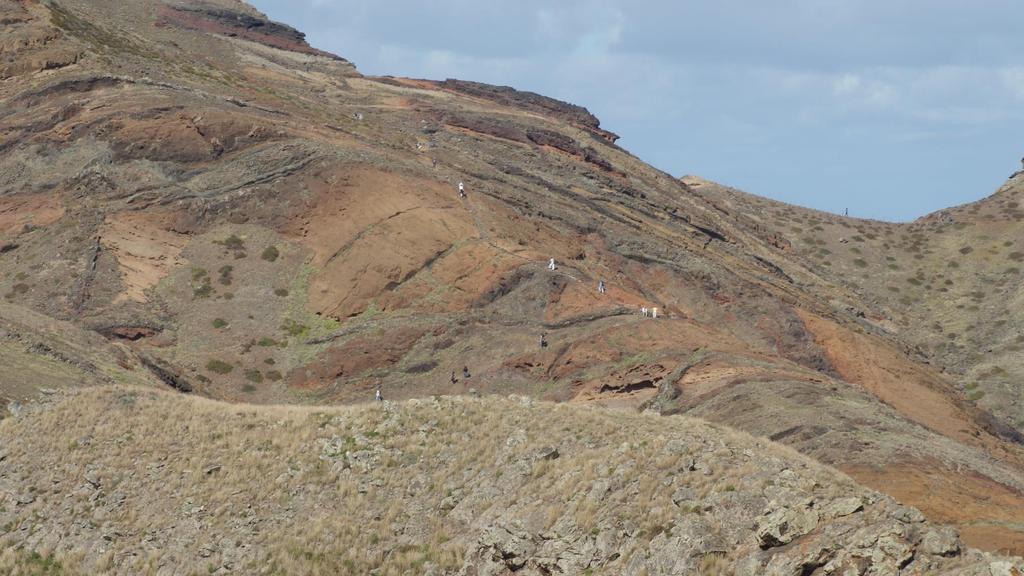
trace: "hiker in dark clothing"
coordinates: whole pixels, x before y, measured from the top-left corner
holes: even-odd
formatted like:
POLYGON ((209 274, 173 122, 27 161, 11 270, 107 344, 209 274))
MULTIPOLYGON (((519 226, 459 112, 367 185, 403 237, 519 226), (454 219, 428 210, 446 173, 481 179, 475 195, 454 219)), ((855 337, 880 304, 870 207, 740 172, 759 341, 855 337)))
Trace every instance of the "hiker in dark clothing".
POLYGON ((598 286, 598 290, 599 294, 605 294, 606 292, 606 286, 604 280, 599 280, 598 286))
POLYGON ((547 343, 545 336, 546 336, 543 332, 540 336, 539 341, 540 348, 546 348, 548 344, 547 343))
POLYGON ((453 384, 457 384, 458 382, 455 371, 451 372, 450 382, 453 384))
POLYGON ((462 370, 463 372, 463 376, 466 380, 470 378, 470 373, 468 369, 468 366, 464 366, 462 370))

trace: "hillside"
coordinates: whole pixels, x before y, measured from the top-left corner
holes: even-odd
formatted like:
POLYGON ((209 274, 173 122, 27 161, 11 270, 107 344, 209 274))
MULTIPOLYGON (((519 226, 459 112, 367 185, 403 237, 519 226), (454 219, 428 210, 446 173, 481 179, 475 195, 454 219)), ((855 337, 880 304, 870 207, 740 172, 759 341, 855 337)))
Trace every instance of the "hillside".
POLYGON ((683 180, 731 213, 743 215, 771 237, 781 238, 792 255, 823 276, 858 293, 866 310, 872 311, 870 321, 909 344, 928 363, 938 367, 973 402, 997 415, 1008 426, 1024 431, 1024 388, 1018 384, 1024 372, 1020 351, 1024 349, 1022 302, 1024 295, 1021 268, 1024 257, 1024 210, 1024 172, 1016 173, 992 195, 977 202, 936 212, 906 225, 839 217, 759 198, 694 177, 683 180))
POLYGON ((1024 450, 1013 408, 1018 280, 1002 265, 1014 255, 1018 178, 983 206, 904 227, 846 219, 789 207, 697 180, 681 181, 632 157, 587 109, 531 93, 459 80, 434 81, 361 75, 352 63, 308 45, 301 33, 236 1, 0 0, 0 262, 1 326, 0 353, 17 368, 0 377, 0 397, 13 413, 29 399, 65 388, 129 383, 165 387, 239 405, 325 405, 369 402, 378 388, 392 401, 444 395, 495 394, 699 417, 788 445, 959 530, 966 545, 1024 555, 1024 450), (959 234, 971 231, 974 256, 964 252, 956 269, 937 257, 967 247, 959 234), (640 316, 641 307, 659 308, 658 319, 640 316), (944 322, 940 339, 927 326, 944 322))
POLYGON ((15 495, 0 502, 0 567, 5 573, 88 574, 509 574, 910 574, 1009 575, 1014 564, 963 547, 953 530, 927 524, 919 514, 783 447, 689 418, 653 416, 512 398, 450 397, 343 408, 233 406, 138 388, 100 387, 62 395, 16 419, 0 422, 0 492, 15 495), (38 552, 34 555, 18 552, 22 544, 38 552))
POLYGON ((51 394, 61 389, 119 383, 149 386, 161 386, 169 383, 160 379, 152 370, 159 372, 160 367, 154 360, 138 353, 123 344, 108 341, 104 336, 81 328, 69 322, 55 320, 27 309, 0 303, 0 382, 0 404, 9 412, 17 411, 20 405, 42 394, 51 394))

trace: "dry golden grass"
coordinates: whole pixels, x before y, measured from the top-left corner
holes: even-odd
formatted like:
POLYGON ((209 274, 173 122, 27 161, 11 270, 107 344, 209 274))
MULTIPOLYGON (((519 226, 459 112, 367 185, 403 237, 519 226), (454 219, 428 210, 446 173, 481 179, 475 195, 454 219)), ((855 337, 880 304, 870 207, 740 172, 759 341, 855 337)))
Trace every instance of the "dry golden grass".
MULTIPOLYGON (((618 556, 593 559, 592 573, 641 573, 654 543, 698 513, 710 534, 749 543, 750 522, 762 510, 729 509, 729 498, 740 493, 763 505, 782 470, 792 471, 792 488, 812 491, 819 500, 868 494, 845 477, 777 445, 689 418, 655 417, 576 406, 535 403, 519 398, 444 398, 337 408, 235 406, 151 389, 121 386, 71 391, 21 417, 0 421, 0 493, 13 496, 0 501, 0 572, 7 574, 199 574, 232 572, 248 574, 451 574, 479 559, 484 537, 493 527, 507 527, 589 543, 612 540, 618 556), (699 494, 696 505, 676 505, 671 495, 681 487, 699 494)), ((735 554, 731 551, 694 558, 693 569, 706 574, 725 574, 735 554)))

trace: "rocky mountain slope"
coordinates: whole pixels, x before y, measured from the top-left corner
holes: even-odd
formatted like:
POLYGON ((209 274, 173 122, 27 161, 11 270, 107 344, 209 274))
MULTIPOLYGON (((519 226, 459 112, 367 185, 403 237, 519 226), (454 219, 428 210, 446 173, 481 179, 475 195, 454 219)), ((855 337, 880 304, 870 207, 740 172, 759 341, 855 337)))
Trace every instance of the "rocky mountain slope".
POLYGON ((1022 266, 1024 262, 1024 172, 1016 173, 992 195, 980 201, 934 213, 909 224, 895 224, 838 217, 762 199, 695 178, 683 180, 727 210, 744 215, 772 237, 783 238, 792 255, 830 279, 857 292, 880 325, 914 347, 916 353, 943 371, 969 399, 1000 417, 1008 425, 1024 431, 1024 387, 1019 385, 1024 369, 1019 352, 1024 351, 1022 266))
POLYGON ((613 574, 906 574, 1009 575, 1023 566, 965 548, 953 530, 926 523, 919 512, 861 487, 843 475, 773 443, 683 417, 664 417, 518 399, 450 397, 343 408, 234 406, 134 387, 100 387, 68 393, 0 425, 0 491, 16 495, 0 504, 0 567, 5 573, 118 574, 613 574))
MULTIPOLYGON (((925 221, 904 229, 782 207, 701 181, 680 181, 633 158, 586 109, 530 93, 469 82, 364 77, 349 62, 309 46, 300 33, 236 1, 0 0, 0 290, 5 330, 22 336, 0 340, 0 354, 16 359, 22 378, 0 379, 0 399, 20 405, 42 389, 124 382, 165 386, 220 400, 253 404, 330 404, 368 401, 378 387, 393 400, 477 391, 674 414, 686 412, 784 443, 959 529, 966 545, 1024 554, 1024 459, 1019 424, 995 390, 1013 398, 1012 316, 998 327, 963 328, 961 312, 997 315, 1020 284, 1003 268, 1017 217, 1003 218, 998 241, 979 207, 979 225, 925 221), (911 264, 962 243, 956 234, 976 229, 974 250, 986 252, 958 269, 956 295, 979 277, 994 282, 977 303, 943 298, 936 268, 918 272, 911 264), (55 325, 68 335, 59 371, 31 334, 53 334, 55 325), (924 337, 936 311, 949 312, 941 341, 924 337), (916 308, 917 289, 936 296, 931 308, 916 308), (883 268, 893 275, 894 291, 874 285, 883 268), (998 358, 975 343, 1006 343, 998 358), (640 307, 659 308, 658 319, 639 316, 640 307), (813 252, 797 240, 814 237, 813 252)), ((990 203, 1010 208, 1013 184, 990 203)))

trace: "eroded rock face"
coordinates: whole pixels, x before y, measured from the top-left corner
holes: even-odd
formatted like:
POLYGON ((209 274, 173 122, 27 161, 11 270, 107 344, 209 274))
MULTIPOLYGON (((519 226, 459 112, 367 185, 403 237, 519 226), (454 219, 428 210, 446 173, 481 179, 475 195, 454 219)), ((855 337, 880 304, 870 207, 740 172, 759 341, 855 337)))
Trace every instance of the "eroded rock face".
POLYGON ((589 130, 609 142, 615 142, 619 136, 600 128, 600 121, 585 108, 531 92, 517 90, 507 86, 497 86, 471 81, 452 79, 448 79, 440 84, 443 88, 505 104, 551 114, 578 126, 589 130))
POLYGON ((196 31, 209 32, 256 41, 276 48, 329 57, 340 60, 338 56, 310 47, 305 38, 305 34, 287 25, 272 21, 251 12, 216 6, 207 6, 188 3, 178 3, 162 7, 157 26, 178 26, 196 31))
POLYGON ((67 67, 77 62, 84 51, 66 40, 60 29, 50 23, 46 17, 46 10, 41 6, 10 0, 3 0, 0 4, 0 25, 4 31, 0 38, 0 80, 67 67))

